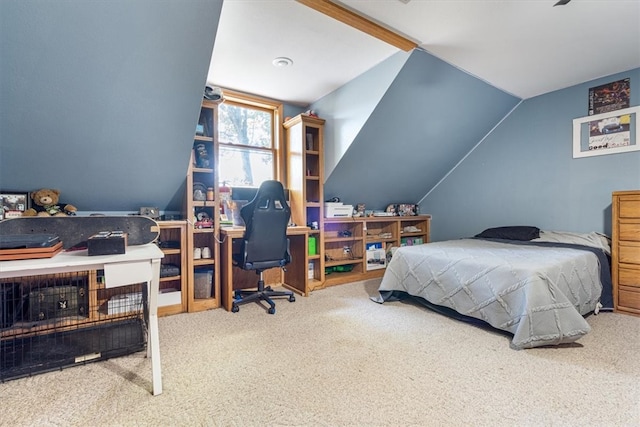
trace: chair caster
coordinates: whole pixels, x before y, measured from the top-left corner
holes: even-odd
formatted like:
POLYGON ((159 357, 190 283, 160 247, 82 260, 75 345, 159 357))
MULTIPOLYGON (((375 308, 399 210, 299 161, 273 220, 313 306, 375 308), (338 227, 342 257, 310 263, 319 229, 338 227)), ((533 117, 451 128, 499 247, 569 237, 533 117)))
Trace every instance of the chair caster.
POLYGON ((269 315, 270 314, 274 314, 276 313, 276 309, 274 307, 270 307, 268 310, 269 315))
POLYGON ((288 300, 290 301, 288 302, 295 302, 295 297, 294 295, 290 295, 288 300))
POLYGON ((234 313, 237 313, 239 310, 239 306, 234 303, 233 302, 232 307, 231 311, 234 313))

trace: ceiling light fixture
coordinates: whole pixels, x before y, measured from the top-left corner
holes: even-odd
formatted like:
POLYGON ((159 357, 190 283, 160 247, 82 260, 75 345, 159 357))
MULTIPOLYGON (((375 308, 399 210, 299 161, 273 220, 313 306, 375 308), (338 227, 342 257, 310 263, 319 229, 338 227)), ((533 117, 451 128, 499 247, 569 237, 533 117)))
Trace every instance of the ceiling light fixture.
POLYGON ((284 57, 276 57, 272 62, 272 63, 275 67, 282 68, 290 66, 294 63, 293 62, 290 58, 284 57))

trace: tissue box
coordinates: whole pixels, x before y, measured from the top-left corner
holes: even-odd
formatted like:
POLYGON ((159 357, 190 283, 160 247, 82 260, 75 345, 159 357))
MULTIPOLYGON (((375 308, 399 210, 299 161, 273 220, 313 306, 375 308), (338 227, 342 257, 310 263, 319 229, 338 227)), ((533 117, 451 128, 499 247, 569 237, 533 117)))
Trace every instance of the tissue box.
POLYGON ((87 241, 88 255, 91 256, 102 255, 123 254, 126 252, 127 240, 127 234, 121 231, 104 231, 91 236, 87 241))

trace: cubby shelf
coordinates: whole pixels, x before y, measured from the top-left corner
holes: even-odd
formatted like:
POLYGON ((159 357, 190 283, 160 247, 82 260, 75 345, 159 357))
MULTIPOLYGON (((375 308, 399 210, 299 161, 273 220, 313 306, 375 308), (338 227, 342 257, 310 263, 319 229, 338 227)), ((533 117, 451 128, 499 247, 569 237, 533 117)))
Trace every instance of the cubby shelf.
POLYGON ((190 312, 199 311, 219 307, 221 302, 220 297, 220 275, 218 268, 220 251, 218 242, 219 228, 219 193, 217 177, 218 153, 218 138, 217 121, 218 109, 217 104, 204 100, 201 106, 198 124, 203 134, 194 136, 191 158, 187 169, 185 211, 188 222, 186 250, 187 256, 187 283, 186 310, 190 312), (194 248, 208 248, 211 253, 211 258, 194 258, 194 248), (212 198, 205 193, 210 189, 214 193, 212 198))
POLYGON ((321 288, 324 281, 324 244, 322 232, 323 212, 324 150, 324 120, 317 117, 304 114, 300 114, 286 121, 283 126, 286 132, 287 143, 286 156, 288 176, 286 185, 290 192, 290 204, 292 209, 291 220, 296 224, 304 226, 314 223, 318 230, 310 230, 309 236, 316 239, 316 254, 307 257, 313 276, 307 278, 307 288, 305 294, 314 289, 321 288))
POLYGON ((187 311, 187 263, 186 244, 187 240, 186 233, 187 225, 186 221, 159 221, 160 234, 159 239, 159 244, 165 256, 161 261, 163 265, 170 265, 179 269, 179 274, 161 277, 160 280, 160 293, 158 297, 158 314, 161 316, 180 313, 187 311), (169 245, 173 247, 162 247, 169 245))
POLYGON ((430 234, 430 215, 419 215, 417 216, 371 217, 325 218, 323 224, 325 267, 332 268, 342 266, 349 266, 348 271, 333 271, 325 275, 325 279, 321 287, 325 287, 383 276, 385 268, 368 269, 367 260, 367 245, 379 244, 385 257, 392 247, 400 247, 403 243, 403 239, 412 238, 411 243, 416 242, 428 243, 430 234), (352 257, 344 257, 345 246, 349 248, 352 257), (419 231, 404 232, 404 227, 413 227, 419 231), (345 237, 334 237, 343 235, 349 234, 345 237))

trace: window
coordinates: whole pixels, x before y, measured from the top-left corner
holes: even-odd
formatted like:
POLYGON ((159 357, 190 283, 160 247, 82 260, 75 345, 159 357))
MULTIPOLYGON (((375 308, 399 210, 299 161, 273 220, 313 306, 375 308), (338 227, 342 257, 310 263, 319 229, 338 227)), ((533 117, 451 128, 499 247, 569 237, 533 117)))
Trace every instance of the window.
POLYGON ((247 186, 258 187, 264 180, 280 179, 281 152, 280 154, 282 104, 275 102, 225 90, 225 102, 219 105, 218 114, 219 162, 219 179, 220 185, 233 186, 247 186))

